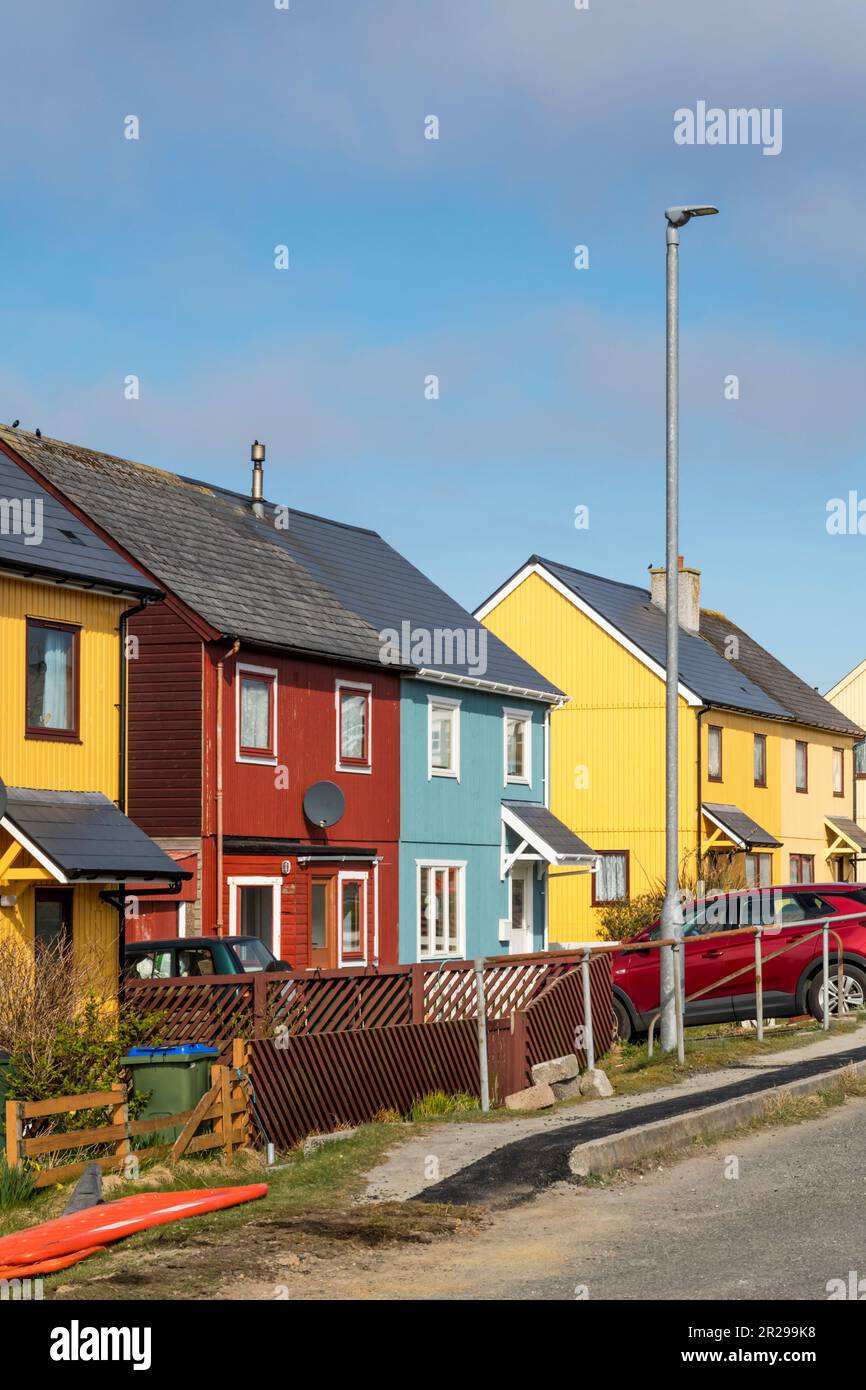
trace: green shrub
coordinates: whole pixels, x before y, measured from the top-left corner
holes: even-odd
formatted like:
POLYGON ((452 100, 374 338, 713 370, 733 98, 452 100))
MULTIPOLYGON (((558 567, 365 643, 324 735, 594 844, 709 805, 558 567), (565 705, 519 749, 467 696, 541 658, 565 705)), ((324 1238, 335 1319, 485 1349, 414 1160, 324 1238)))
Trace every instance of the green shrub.
MULTIPOLYGON (((150 1041, 158 1022, 157 1014, 129 1019, 108 1008, 91 993, 79 1008, 68 1017, 58 1019, 44 1037, 32 1037, 10 1049, 10 1064, 7 1076, 7 1092, 9 1099, 38 1101, 62 1096, 112 1089, 127 1078, 121 1060, 131 1047, 150 1041)), ((91 1115, 93 1124, 102 1123, 103 1110, 51 1117, 51 1130, 85 1128, 91 1115)), ((146 1101, 146 1095, 130 1097, 130 1114, 134 1116, 146 1101)))

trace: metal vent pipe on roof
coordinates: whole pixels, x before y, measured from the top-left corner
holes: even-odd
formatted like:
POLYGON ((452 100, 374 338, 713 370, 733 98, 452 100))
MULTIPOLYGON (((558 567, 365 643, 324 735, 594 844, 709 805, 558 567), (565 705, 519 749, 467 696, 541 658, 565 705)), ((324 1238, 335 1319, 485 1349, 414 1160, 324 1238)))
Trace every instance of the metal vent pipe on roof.
POLYGON ((264 517, 263 496, 263 465, 266 454, 266 449, 264 444, 255 439, 251 447, 252 472, 251 489, 252 508, 254 513, 257 517, 264 517))

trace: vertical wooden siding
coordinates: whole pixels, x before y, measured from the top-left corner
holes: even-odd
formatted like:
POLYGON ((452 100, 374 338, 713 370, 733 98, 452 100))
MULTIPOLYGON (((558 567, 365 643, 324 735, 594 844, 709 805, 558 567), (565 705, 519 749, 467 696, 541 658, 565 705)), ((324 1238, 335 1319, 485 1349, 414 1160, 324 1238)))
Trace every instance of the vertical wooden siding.
POLYGON ((128 814, 149 834, 163 837, 199 835, 202 828, 202 644, 199 638, 165 602, 151 606, 130 620, 130 635, 136 639, 139 653, 128 662, 128 814))

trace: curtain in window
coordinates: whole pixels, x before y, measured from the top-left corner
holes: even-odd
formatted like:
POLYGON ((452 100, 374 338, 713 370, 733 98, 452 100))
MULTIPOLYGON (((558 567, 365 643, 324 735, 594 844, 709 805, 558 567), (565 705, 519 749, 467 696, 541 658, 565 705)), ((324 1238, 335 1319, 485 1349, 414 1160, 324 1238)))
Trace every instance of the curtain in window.
POLYGON ((241 694, 241 746, 246 748, 270 749, 270 682, 243 678, 241 694))
POLYGON ((517 719, 508 719, 507 746, 508 776, 520 777, 525 775, 525 721, 517 719))
POLYGON ((855 773, 859 776, 866 776, 866 740, 862 740, 854 746, 854 753, 855 773))
POLYGON ((442 769, 452 769, 452 710, 433 710, 432 719, 432 762, 434 767, 442 769))
POLYGON ((46 629, 43 634, 45 670, 43 692, 43 714, 42 723, 51 728, 66 729, 71 727, 70 690, 70 672, 72 638, 68 632, 46 629))
POLYGON ((626 858, 624 854, 604 855, 600 858, 597 874, 597 883, 596 896, 598 901, 611 901, 626 898, 626 858))
POLYGON ((366 746, 366 727, 367 699, 366 694, 343 693, 341 704, 341 757, 362 762, 365 758, 366 746))
POLYGON ((456 955, 459 950, 460 932, 459 882, 460 868, 425 866, 421 871, 420 932, 420 950, 422 956, 456 955))

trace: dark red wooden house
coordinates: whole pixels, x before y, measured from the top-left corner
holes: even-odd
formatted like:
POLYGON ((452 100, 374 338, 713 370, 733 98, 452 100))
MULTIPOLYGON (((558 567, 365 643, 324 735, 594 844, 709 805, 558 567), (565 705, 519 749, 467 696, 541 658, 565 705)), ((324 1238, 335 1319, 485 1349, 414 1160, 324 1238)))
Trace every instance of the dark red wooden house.
MULTIPOLYGON (((280 543, 278 529, 292 517, 265 513, 252 499, 110 456, 22 433, 18 451, 34 471, 155 582, 165 596, 129 618, 127 813, 194 877, 177 896, 144 900, 126 926, 130 938, 218 933, 253 934, 298 968, 397 961, 400 667, 382 665, 377 631, 347 607, 280 543)), ((352 546, 353 528, 325 522, 337 547, 352 546)))

